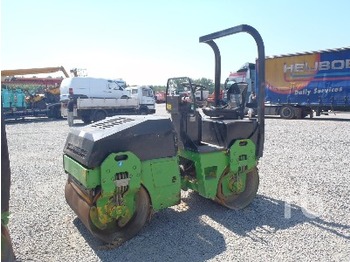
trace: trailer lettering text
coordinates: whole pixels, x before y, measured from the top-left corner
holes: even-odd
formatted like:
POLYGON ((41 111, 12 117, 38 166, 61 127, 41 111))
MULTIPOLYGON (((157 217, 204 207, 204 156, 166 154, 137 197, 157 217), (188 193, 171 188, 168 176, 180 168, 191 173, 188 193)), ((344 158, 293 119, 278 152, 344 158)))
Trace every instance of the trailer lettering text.
POLYGON ((333 62, 332 60, 331 67, 334 69, 342 69, 344 68, 344 64, 345 64, 344 60, 334 60, 333 62))
POLYGON ((311 94, 311 90, 304 89, 302 90, 295 90, 295 95, 310 95, 311 94))
POLYGON ((336 93, 341 92, 343 91, 343 87, 332 87, 323 89, 325 88, 319 89, 321 88, 315 88, 312 90, 305 89, 299 90, 295 90, 294 94, 297 95, 305 95, 309 96, 311 94, 319 94, 326 93, 324 94, 332 93, 336 93))
POLYGON ((331 93, 335 93, 342 92, 343 90, 343 88, 341 87, 337 87, 333 88, 326 88, 324 89, 314 88, 314 94, 319 94, 326 93, 324 94, 331 93))
POLYGON ((333 70, 337 70, 350 69, 350 59, 344 59, 346 60, 341 60, 325 61, 315 62, 313 66, 309 65, 307 62, 303 63, 297 63, 289 65, 285 64, 284 65, 284 73, 291 72, 299 72, 323 70, 328 70, 332 69, 333 70))

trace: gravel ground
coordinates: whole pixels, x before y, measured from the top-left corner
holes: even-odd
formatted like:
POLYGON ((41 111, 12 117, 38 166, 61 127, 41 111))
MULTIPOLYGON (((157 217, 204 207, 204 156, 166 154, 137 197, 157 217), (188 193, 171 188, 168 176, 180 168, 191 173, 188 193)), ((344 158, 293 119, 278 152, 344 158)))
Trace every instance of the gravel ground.
MULTIPOLYGON (((350 157, 350 113, 337 113, 339 114, 300 120, 284 120, 277 118, 266 118, 266 138, 264 155, 259 162, 260 178, 260 186, 258 196, 250 206, 240 211, 229 210, 199 196, 191 191, 182 192, 182 204, 156 213, 150 223, 135 237, 118 248, 108 249, 100 242, 92 237, 65 202, 64 189, 66 178, 62 165, 62 151, 69 128, 66 121, 50 121, 46 119, 26 120, 24 122, 10 123, 6 126, 9 146, 12 176, 10 207, 11 214, 9 226, 14 248, 18 261, 350 261, 350 157)), ((160 105, 158 112, 164 112, 164 105, 160 105)))

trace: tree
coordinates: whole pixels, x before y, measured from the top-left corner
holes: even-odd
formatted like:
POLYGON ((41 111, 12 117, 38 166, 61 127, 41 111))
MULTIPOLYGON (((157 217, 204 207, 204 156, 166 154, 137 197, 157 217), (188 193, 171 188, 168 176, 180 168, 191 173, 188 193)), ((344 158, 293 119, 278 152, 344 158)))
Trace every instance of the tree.
POLYGON ((213 80, 206 78, 202 77, 202 78, 194 80, 193 79, 193 83, 201 85, 207 87, 207 91, 208 89, 210 94, 211 93, 213 92, 215 87, 213 86, 215 86, 213 80))
POLYGON ((154 92, 165 92, 166 88, 166 86, 151 86, 151 88, 152 88, 154 92))
MULTIPOLYGON (((206 87, 210 94, 214 92, 215 86, 214 80, 206 78, 202 77, 203 78, 195 79, 191 79, 194 84, 196 84, 201 85, 206 87)), ((151 87, 155 93, 158 92, 164 91, 166 90, 166 86, 151 86, 151 87)), ((220 84, 220 86, 223 90, 223 84, 220 84)))

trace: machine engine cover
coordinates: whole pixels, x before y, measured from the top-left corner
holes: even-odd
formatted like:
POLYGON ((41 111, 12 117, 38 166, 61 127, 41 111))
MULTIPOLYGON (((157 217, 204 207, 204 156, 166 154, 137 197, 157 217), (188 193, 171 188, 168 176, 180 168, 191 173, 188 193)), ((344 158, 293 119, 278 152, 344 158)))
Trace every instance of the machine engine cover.
POLYGON ((98 167, 107 156, 111 153, 130 151, 137 155, 141 161, 159 158, 175 156, 177 152, 176 136, 172 122, 168 117, 156 116, 146 115, 148 116, 118 116, 107 118, 101 121, 79 128, 74 128, 70 130, 63 150, 65 154, 71 157, 83 165, 89 168, 93 168, 98 167))

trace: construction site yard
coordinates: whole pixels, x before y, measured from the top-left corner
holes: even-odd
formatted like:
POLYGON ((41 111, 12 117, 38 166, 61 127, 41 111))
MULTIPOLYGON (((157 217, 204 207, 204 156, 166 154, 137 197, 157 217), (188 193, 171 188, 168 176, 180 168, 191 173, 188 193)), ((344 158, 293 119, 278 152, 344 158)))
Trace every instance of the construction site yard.
MULTIPOLYGON (((256 198, 251 205, 240 211, 230 210, 202 197, 191 191, 182 191, 182 202, 178 205, 153 214, 151 221, 137 236, 118 247, 106 246, 90 234, 65 201, 64 190, 67 178, 62 165, 63 148, 70 128, 65 120, 50 120, 46 118, 28 118, 18 121, 8 121, 6 127, 10 157, 11 173, 10 221, 9 228, 17 261, 350 261, 350 196, 349 192, 350 178, 350 113, 336 112, 311 119, 307 118, 300 120, 286 120, 275 117, 265 118, 266 128, 264 154, 259 163, 260 187, 256 198)), ((157 104, 156 115, 166 115, 165 104, 157 104)), ((78 128, 84 124, 78 119, 73 128, 78 128)))

